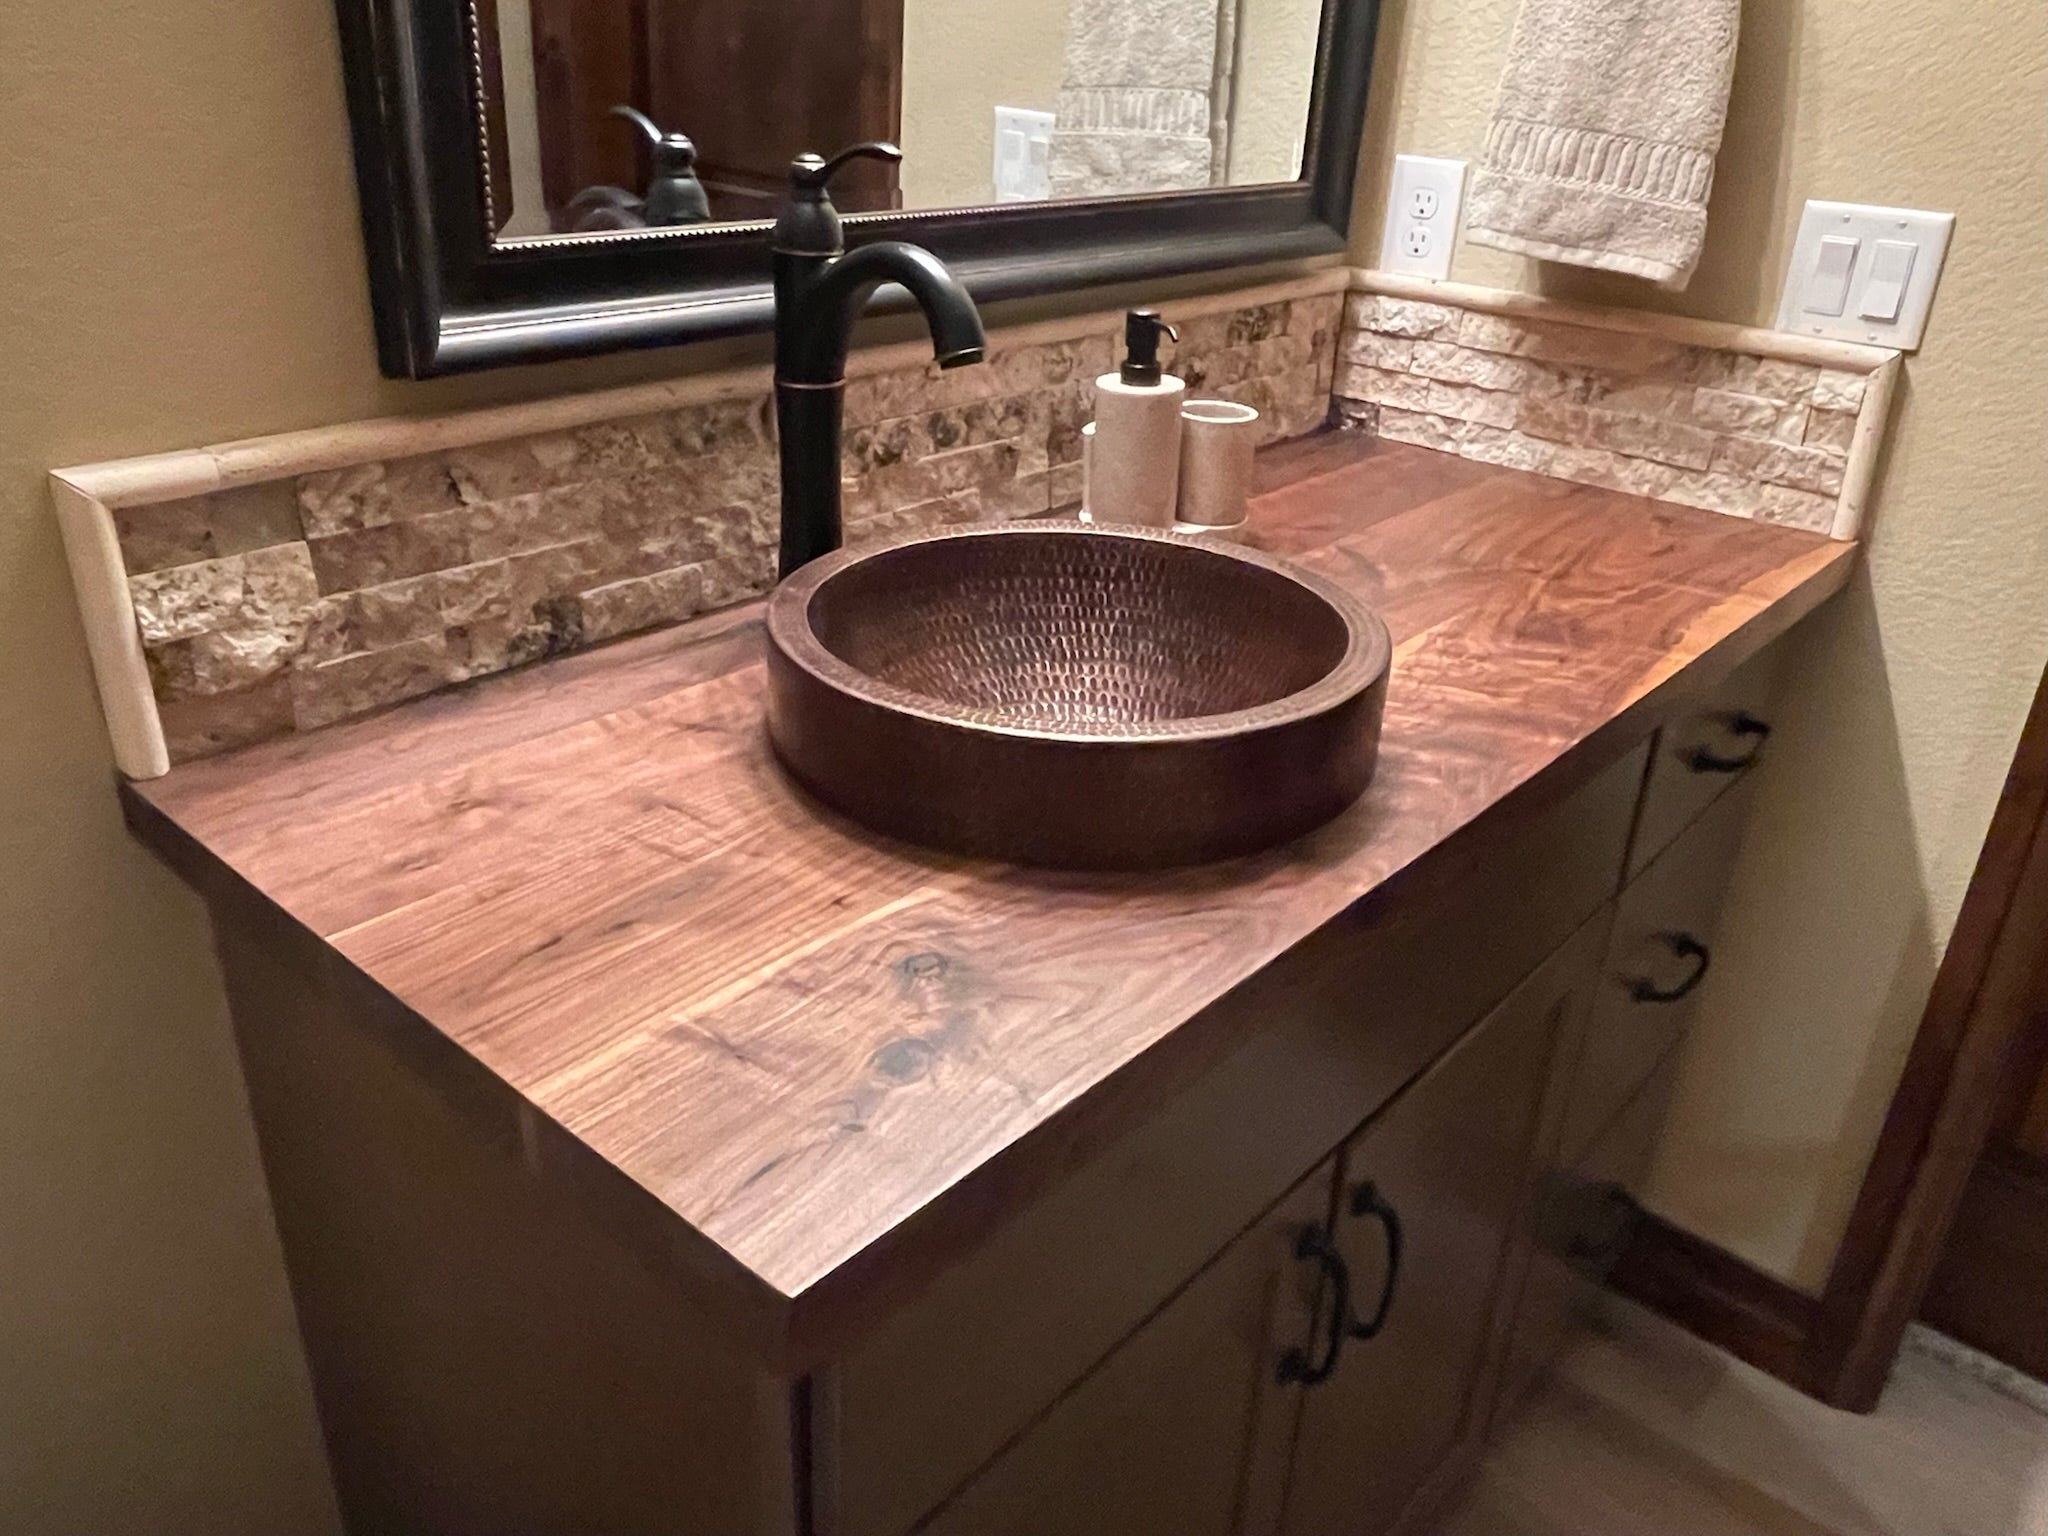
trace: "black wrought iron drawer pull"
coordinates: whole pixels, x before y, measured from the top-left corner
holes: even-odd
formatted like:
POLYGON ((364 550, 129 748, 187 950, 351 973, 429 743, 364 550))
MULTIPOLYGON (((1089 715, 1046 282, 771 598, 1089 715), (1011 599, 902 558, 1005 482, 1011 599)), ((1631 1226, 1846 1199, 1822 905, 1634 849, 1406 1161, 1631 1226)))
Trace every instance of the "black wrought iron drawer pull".
POLYGON ((1680 1001, 1695 991, 1705 978, 1711 963, 1711 954, 1706 945, 1690 934, 1681 932, 1664 932, 1654 935, 1655 940, 1667 946, 1675 957, 1691 962, 1691 970, 1675 987, 1661 988, 1649 977, 1635 977, 1630 987, 1630 996, 1637 1002, 1662 1004, 1680 1001))
POLYGON ((1696 746, 1686 753, 1684 760, 1692 771, 1700 773, 1731 774, 1743 771, 1754 763, 1772 729, 1769 724, 1745 712, 1738 712, 1727 720, 1726 729, 1731 736, 1750 742, 1748 751, 1740 756, 1728 756, 1717 753, 1707 746, 1696 746))
POLYGON ((1386 1247, 1386 1272, 1381 1295, 1370 1319, 1350 1321, 1349 1336, 1354 1339, 1371 1340, 1384 1329, 1395 1300, 1403 1258, 1404 1235, 1400 1215, 1370 1181, 1359 1186, 1353 1193, 1350 1209, 1354 1217, 1372 1217, 1379 1221, 1383 1229, 1386 1247))
POLYGON ((1278 1380, 1283 1384, 1318 1385, 1330 1378, 1337 1366, 1352 1316, 1349 1269, 1330 1234, 1314 1225, 1303 1228, 1297 1239, 1294 1256, 1301 1261, 1315 1260, 1331 1293, 1328 1333, 1320 1362, 1313 1360, 1304 1348, 1289 1349, 1278 1364, 1278 1380))

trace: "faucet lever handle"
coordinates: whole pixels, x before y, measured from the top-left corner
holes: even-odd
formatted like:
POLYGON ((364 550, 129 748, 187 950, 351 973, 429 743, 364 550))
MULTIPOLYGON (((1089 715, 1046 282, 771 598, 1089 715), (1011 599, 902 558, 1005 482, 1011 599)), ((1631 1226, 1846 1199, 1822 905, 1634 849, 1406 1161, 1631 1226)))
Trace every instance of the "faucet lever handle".
POLYGON ((885 141, 870 141, 845 148, 829 159, 822 158, 814 153, 801 154, 792 162, 789 175, 793 186, 806 189, 821 189, 850 161, 857 158, 875 159, 890 163, 900 163, 904 158, 902 150, 893 143, 885 141))

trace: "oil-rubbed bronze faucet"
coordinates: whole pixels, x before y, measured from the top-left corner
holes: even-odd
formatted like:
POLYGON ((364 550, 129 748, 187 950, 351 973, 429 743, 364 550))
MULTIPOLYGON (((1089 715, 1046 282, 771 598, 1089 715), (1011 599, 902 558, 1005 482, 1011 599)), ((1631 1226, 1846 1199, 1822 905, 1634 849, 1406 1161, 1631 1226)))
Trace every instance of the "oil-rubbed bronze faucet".
POLYGON ((880 286, 893 281, 907 289, 927 317, 938 365, 949 368, 982 361, 986 340, 976 305, 965 289, 935 256, 920 247, 897 241, 874 242, 846 254, 841 220, 829 193, 829 179, 856 156, 900 162, 903 153, 891 143, 866 143, 845 150, 828 161, 808 153, 791 164, 788 200, 772 232, 775 304, 775 390, 781 473, 781 577, 841 545, 841 436, 846 364, 852 328, 880 286))

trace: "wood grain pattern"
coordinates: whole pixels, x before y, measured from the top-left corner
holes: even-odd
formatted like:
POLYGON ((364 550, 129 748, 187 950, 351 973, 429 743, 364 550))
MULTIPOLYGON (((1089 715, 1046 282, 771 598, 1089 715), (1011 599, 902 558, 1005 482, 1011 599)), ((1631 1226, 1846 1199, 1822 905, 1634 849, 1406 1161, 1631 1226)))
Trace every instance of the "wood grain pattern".
POLYGON ((1370 892, 1452 857, 1474 827, 1534 813, 1601 769, 1841 586, 1854 546, 1358 439, 1322 437, 1270 454, 1251 518, 1264 546, 1335 578, 1381 608, 1397 644, 1379 779, 1357 806, 1319 833, 1259 857, 1168 875, 1061 876, 947 858, 890 844, 817 810, 775 768, 762 731, 758 630, 750 613, 723 616, 125 787, 131 823, 206 890, 254 892, 289 920, 282 929, 330 945, 435 1048, 419 1055, 475 1113, 548 1126, 567 1178, 626 1191, 620 1218, 653 1222, 645 1247, 697 1272, 728 1277, 757 1346, 793 1362, 824 1357, 883 1264, 900 1278, 942 1268, 967 1225, 993 1223, 1078 1143, 1179 1068, 1185 1022, 1370 892))

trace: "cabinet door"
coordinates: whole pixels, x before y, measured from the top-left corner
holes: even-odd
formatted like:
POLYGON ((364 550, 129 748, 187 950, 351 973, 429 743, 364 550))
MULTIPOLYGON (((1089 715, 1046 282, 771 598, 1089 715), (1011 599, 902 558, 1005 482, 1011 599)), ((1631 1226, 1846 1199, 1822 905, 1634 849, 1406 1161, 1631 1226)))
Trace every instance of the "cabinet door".
POLYGON ((1552 1057, 1571 1010, 1583 1004, 1597 946, 1575 940, 1537 971, 1460 1044, 1354 1139, 1345 1152, 1335 1222, 1358 1323, 1329 1379, 1306 1390, 1284 1521, 1286 1536, 1370 1536, 1390 1529, 1409 1507, 1453 1479, 1479 1438, 1504 1300, 1552 1057))
POLYGON ((1335 1162, 1325 1164, 1223 1253, 918 1529, 920 1536, 1233 1536, 1242 1529, 1271 1530, 1283 1485, 1298 1388, 1282 1385, 1277 1365, 1292 1351, 1307 1351, 1322 1266, 1298 1255, 1304 1234, 1325 1231, 1335 1162))

